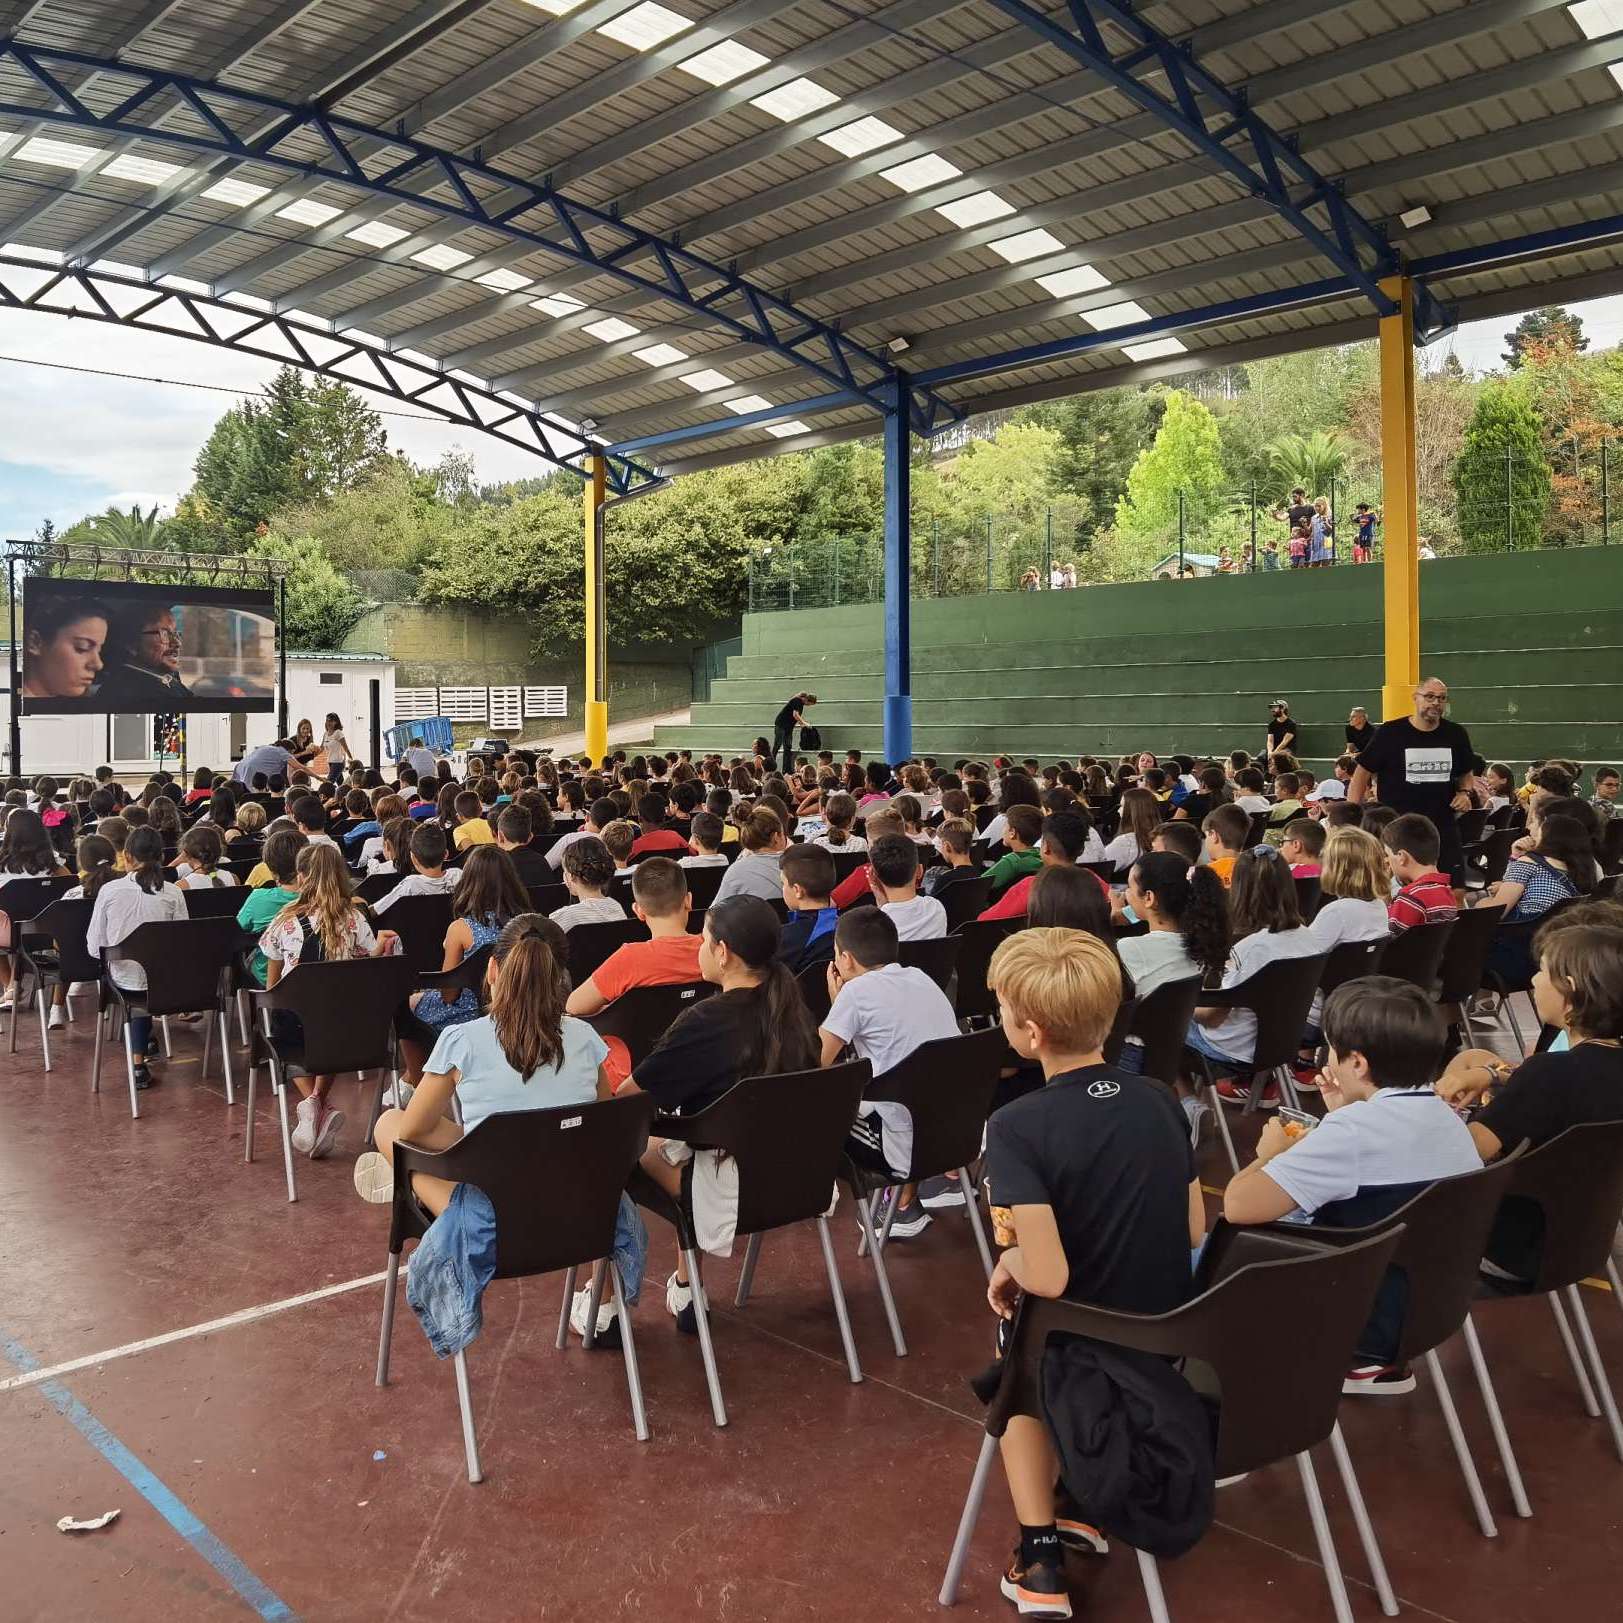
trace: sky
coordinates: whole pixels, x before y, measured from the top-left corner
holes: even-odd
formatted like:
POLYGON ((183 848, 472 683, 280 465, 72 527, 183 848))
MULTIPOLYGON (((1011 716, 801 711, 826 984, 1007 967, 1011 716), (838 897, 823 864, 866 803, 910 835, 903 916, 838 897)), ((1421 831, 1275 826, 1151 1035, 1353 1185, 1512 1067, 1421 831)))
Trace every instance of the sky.
MULTIPOLYGON (((171 508, 192 480, 192 463, 215 420, 241 395, 262 389, 276 365, 194 342, 36 313, 0 310, 0 539, 29 537, 46 517, 61 527, 109 505, 171 508), (106 371, 139 374, 144 382, 95 374, 106 371)), ((546 467, 536 457, 466 428, 411 414, 413 409, 378 395, 371 400, 384 413, 390 446, 427 466, 455 446, 473 454, 481 483, 533 477, 546 467)), ((1436 364, 1450 345, 1469 371, 1496 368, 1512 318, 1469 325, 1422 353, 1426 363, 1436 364)), ((1623 295, 1573 305, 1595 350, 1623 341, 1623 295)))

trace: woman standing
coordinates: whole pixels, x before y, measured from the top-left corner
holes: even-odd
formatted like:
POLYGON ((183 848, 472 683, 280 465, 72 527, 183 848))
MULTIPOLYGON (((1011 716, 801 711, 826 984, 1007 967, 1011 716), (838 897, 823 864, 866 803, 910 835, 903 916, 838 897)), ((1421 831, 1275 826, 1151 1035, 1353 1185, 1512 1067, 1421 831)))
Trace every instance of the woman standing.
POLYGON ((339 715, 329 712, 325 719, 321 751, 326 757, 326 774, 329 783, 335 786, 342 782, 348 764, 353 758, 343 731, 339 715))

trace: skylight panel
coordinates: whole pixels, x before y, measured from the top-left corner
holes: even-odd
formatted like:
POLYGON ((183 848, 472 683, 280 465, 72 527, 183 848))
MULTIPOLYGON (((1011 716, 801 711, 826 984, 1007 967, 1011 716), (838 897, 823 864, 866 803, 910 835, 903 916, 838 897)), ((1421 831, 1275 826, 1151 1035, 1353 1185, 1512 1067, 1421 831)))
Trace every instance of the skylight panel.
POLYGON ((521 3, 543 10, 555 16, 563 16, 579 8, 585 0, 521 0, 521 3))
POLYGON ((687 352, 667 343, 658 343, 633 352, 635 358, 650 366, 659 366, 671 364, 687 359, 687 352))
POLYGON ((532 279, 505 268, 499 268, 476 278, 479 284, 499 293, 511 293, 519 291, 531 285, 532 279))
POLYGON ((687 374, 681 381, 697 392, 703 393, 729 386, 734 382, 732 378, 718 370, 710 369, 687 374))
POLYGON ((597 32, 639 51, 649 50, 693 25, 691 20, 651 0, 643 0, 643 3, 600 27, 597 32))
POLYGON ((249 206, 268 196, 271 188, 236 179, 227 178, 218 182, 201 193, 203 198, 239 207, 249 206))
POLYGON ((786 123, 790 122, 838 102, 840 97, 809 78, 800 77, 750 100, 752 106, 786 123))
POLYGON ((1083 313, 1082 319, 1097 331, 1104 331, 1152 319, 1149 312, 1137 302, 1129 301, 1100 307, 1083 313))
MULTIPOLYGON (((19 242, 7 242, 0 246, 0 254, 32 260, 50 266, 59 266, 65 262, 65 254, 58 250, 46 249, 19 242)), ((93 270, 101 267, 105 262, 98 262, 92 265, 93 270)))
POLYGON ((1167 337, 1139 343, 1123 346, 1123 353, 1135 362, 1148 361, 1186 352, 1186 347, 1177 337, 1167 337))
POLYGON ((407 231, 380 221, 371 221, 345 232, 345 237, 379 249, 386 249, 403 240, 409 235, 407 231))
POLYGON ((15 158, 40 165, 77 171, 102 154, 101 149, 79 143, 44 137, 33 137, 23 143, 14 154, 15 158))
POLYGON ((865 117, 819 136, 818 141, 848 157, 856 157, 903 139, 903 132, 876 117, 865 117))
POLYGON ((768 433, 780 439, 803 433, 809 432, 809 426, 800 420, 790 421, 763 425, 768 433))
POLYGON ((1038 228, 993 242, 990 246, 994 252, 1012 263, 1020 263, 1026 260, 1054 253, 1063 252, 1066 245, 1048 231, 1038 228))
POLYGON ((616 317, 608 317, 588 325, 584 329, 587 333, 605 343, 636 336, 641 330, 635 326, 616 317))
POLYGON ((1054 297, 1062 298, 1097 290, 1109 285, 1108 279, 1090 265, 1082 265, 1038 277, 1038 284, 1054 297))
POLYGON ((182 172, 182 166, 153 159, 123 153, 106 165, 101 172, 106 175, 138 183, 156 186, 164 183, 182 172))
POLYGON ((1567 8, 1572 19, 1587 38, 1597 38, 1623 29, 1623 0, 1577 0, 1567 8))
POLYGON ((304 198, 276 211, 276 216, 298 224, 314 227, 320 227, 339 217, 342 211, 337 208, 304 198))
POLYGON ((469 253, 442 244, 434 245, 414 253, 411 257, 415 262, 421 263, 441 272, 448 272, 470 261, 473 256, 469 253))
POLYGON ((727 402, 727 409, 739 415, 747 414, 752 412, 771 409, 771 402, 756 393, 727 402))
POLYGON ((930 153, 881 172, 881 177, 905 192, 910 193, 958 177, 962 172, 958 167, 936 154, 930 153))
POLYGON ((936 211, 960 228, 967 228, 1015 213, 1013 206, 993 191, 987 190, 938 206, 936 211))
POLYGON ((532 302, 532 307, 554 317, 561 317, 585 308, 583 302, 563 294, 551 294, 532 302))
POLYGON ((715 87, 719 87, 768 65, 769 58, 733 40, 725 40, 678 64, 679 70, 715 87))

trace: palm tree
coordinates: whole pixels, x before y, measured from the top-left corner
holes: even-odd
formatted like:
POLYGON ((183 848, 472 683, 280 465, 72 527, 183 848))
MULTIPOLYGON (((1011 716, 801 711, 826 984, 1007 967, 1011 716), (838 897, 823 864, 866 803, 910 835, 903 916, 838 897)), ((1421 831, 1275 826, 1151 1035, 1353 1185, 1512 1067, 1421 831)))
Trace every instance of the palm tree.
POLYGON ((1348 457, 1338 432, 1334 429, 1327 431, 1316 430, 1306 436, 1295 433, 1284 434, 1263 447, 1263 453, 1280 485, 1286 489, 1300 487, 1313 496, 1327 493, 1333 480, 1343 475, 1348 465, 1348 457))
POLYGON ((143 514, 137 503, 127 514, 111 507, 88 522, 94 541, 125 549, 150 549, 157 546, 159 537, 158 504, 154 503, 150 511, 143 514))

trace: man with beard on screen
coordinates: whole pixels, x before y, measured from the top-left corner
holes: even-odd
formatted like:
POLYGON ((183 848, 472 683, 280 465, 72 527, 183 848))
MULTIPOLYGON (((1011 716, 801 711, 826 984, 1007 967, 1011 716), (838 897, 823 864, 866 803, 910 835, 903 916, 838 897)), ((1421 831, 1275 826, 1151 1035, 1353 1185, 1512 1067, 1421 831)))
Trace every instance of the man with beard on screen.
POLYGON ((95 694, 109 709, 135 711, 173 711, 192 696, 178 675, 182 641, 173 610, 159 603, 133 604, 117 613, 105 653, 106 669, 95 694))

